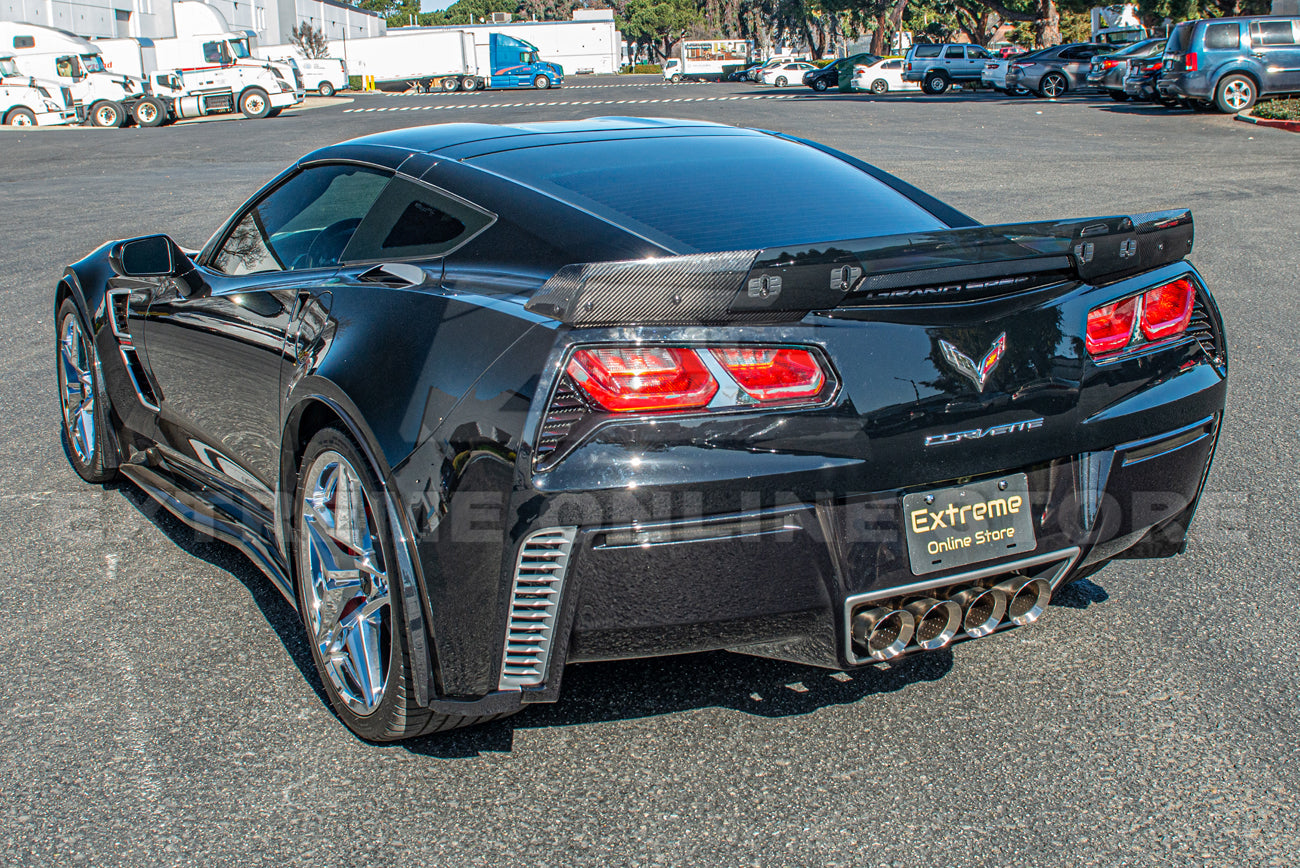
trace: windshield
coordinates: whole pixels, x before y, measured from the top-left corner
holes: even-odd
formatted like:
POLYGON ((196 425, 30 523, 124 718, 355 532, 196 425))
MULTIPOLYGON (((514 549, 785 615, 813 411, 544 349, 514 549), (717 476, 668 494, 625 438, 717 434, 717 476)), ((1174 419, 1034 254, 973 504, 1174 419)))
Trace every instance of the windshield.
POLYGON ((97 54, 85 54, 80 56, 81 61, 84 68, 87 73, 101 73, 106 71, 106 69, 101 56, 97 54))
POLYGON ((17 75, 17 70, 15 62, 10 58, 0 58, 0 76, 6 76, 17 75))
POLYGON ((248 47, 247 40, 231 40, 230 47, 233 57, 240 59, 246 59, 250 57, 250 52, 248 47))

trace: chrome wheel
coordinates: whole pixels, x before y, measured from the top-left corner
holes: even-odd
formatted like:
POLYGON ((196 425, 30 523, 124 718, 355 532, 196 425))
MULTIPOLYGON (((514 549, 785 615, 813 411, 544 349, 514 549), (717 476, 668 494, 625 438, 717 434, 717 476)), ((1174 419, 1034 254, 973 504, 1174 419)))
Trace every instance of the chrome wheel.
POLYGON ((1053 74, 1047 76, 1042 82, 1040 88, 1041 94, 1049 98, 1056 98, 1066 91, 1066 82, 1061 76, 1053 74))
POLYGON ((390 674, 392 615, 388 576, 372 508, 356 469, 337 451, 325 451, 316 457, 304 478, 300 555, 305 577, 304 600, 307 607, 306 619, 332 690, 358 717, 372 714, 383 700, 390 674))
POLYGON ((70 446, 84 465, 90 465, 95 455, 96 437, 95 417, 94 358, 76 313, 70 312, 64 317, 59 334, 59 360, 58 371, 63 419, 70 446))

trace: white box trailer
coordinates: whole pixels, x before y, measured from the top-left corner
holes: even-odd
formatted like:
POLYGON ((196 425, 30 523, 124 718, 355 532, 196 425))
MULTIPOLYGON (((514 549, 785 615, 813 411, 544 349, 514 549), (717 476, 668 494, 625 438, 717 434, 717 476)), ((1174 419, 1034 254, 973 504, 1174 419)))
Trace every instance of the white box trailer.
MULTIPOLYGON (((483 86, 489 63, 480 64, 473 34, 459 29, 438 30, 428 29, 368 38, 330 41, 330 54, 344 60, 349 75, 373 77, 377 85, 386 89, 409 90, 446 89, 477 89, 483 86)), ((258 49, 265 56, 287 46, 271 46, 258 49)))

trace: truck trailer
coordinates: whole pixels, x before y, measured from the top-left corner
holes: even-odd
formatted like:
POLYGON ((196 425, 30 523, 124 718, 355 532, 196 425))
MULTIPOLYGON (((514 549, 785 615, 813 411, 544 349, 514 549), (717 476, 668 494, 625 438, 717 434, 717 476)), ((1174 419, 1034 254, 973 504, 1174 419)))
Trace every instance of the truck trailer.
POLYGON ((680 40, 677 55, 665 61, 663 71, 664 77, 674 82, 684 80, 721 80, 730 70, 751 66, 753 55, 753 43, 747 40, 680 40))

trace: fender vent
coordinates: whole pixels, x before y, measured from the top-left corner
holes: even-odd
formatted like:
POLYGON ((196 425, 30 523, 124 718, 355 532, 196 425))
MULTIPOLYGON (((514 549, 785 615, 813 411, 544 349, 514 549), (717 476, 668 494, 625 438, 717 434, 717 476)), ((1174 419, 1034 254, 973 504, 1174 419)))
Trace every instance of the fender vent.
POLYGON ((130 291, 120 290, 108 293, 110 320, 111 327, 115 336, 128 345, 131 343, 128 321, 129 301, 130 291))
POLYGON ((157 412, 160 408, 157 396, 138 356, 135 349, 129 345, 122 345, 120 349, 125 366, 140 401, 148 408, 157 412))
POLYGON ((547 528, 530 534, 521 545, 512 588, 499 685, 500 690, 515 690, 542 685, 547 674, 560 602, 576 528, 547 528))
POLYGON ((1213 321, 1203 301, 1198 293, 1193 309, 1192 316, 1186 333, 1197 341, 1209 357, 1214 360, 1216 364, 1222 364, 1222 354, 1219 337, 1214 327, 1213 321))

